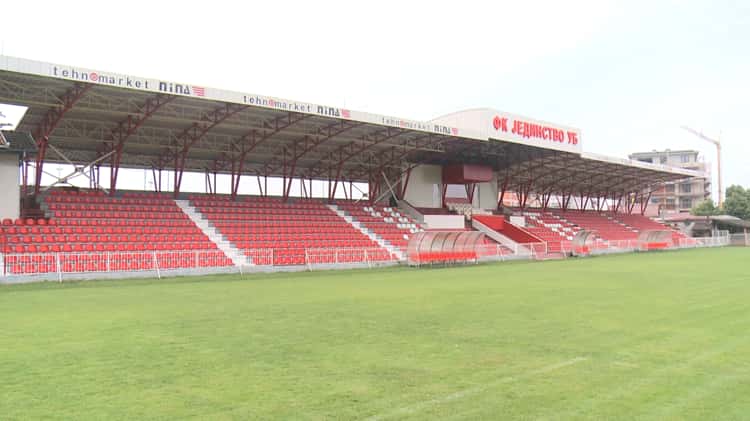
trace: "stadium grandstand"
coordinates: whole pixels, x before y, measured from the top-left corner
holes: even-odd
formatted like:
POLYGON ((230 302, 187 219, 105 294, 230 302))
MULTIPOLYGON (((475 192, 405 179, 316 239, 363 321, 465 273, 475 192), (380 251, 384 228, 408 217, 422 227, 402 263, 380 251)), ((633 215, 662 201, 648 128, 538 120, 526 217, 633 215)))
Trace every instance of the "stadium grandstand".
POLYGON ((686 236, 642 215, 650 195, 661 183, 698 176, 689 170, 585 153, 580 129, 490 109, 467 110, 424 122, 260 95, 3 56, 0 60, 0 103, 29 107, 16 130, 4 132, 0 153, 1 189, 6 198, 1 208, 3 280, 47 278, 90 273, 202 273, 222 271, 282 270, 383 265, 403 263, 424 264, 535 257, 548 258, 575 254, 695 245, 686 236), (149 174, 152 192, 118 189, 122 169, 138 169, 149 174), (205 189, 201 193, 183 184, 186 174, 202 174, 205 189), (71 174, 51 174, 50 165, 69 165, 71 174), (87 186, 71 185, 72 178, 88 179, 87 186))

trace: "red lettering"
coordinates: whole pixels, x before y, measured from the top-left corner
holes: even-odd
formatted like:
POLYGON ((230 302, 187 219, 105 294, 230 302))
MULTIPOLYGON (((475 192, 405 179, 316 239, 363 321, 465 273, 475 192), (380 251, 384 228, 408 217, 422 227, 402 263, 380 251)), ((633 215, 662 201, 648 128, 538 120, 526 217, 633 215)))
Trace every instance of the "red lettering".
POLYGON ((568 131, 567 133, 568 139, 568 143, 570 144, 577 145, 578 143, 578 138, 577 133, 572 131, 568 131))
POLYGON ((504 117, 495 116, 493 120, 493 126, 495 130, 503 130, 501 131, 506 132, 508 131, 507 126, 508 118, 504 117))

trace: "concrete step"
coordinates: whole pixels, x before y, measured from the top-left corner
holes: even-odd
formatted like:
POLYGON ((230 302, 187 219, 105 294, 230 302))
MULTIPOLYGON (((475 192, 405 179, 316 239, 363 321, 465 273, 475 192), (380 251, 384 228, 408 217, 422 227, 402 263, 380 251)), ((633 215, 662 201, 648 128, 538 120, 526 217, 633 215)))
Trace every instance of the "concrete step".
POLYGON ((403 251, 394 246, 369 229, 364 226, 352 216, 347 213, 334 204, 329 204, 328 207, 344 220, 375 242, 390 253, 394 255, 401 261, 407 260, 403 251))
POLYGON ((198 210, 191 206, 188 200, 175 200, 175 202, 182 210, 203 232, 233 263, 236 266, 252 266, 253 262, 230 242, 225 239, 224 237, 198 210))

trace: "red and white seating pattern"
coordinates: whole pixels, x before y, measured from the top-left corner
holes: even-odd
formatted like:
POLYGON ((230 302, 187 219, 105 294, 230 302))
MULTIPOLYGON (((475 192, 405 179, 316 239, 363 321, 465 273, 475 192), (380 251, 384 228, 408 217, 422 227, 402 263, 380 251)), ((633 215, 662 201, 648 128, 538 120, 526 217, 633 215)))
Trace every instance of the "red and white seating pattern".
POLYGON ((687 238, 684 234, 670 227, 655 221, 648 217, 642 215, 632 214, 631 215, 625 214, 618 214, 614 216, 617 221, 629 227, 633 230, 639 233, 643 231, 652 230, 668 230, 673 232, 672 238, 676 243, 681 239, 687 238))
POLYGON ((551 213, 545 212, 524 212, 523 215, 527 218, 525 230, 546 242, 548 246, 548 251, 554 253, 562 251, 564 249, 568 250, 571 242, 578 230, 575 226, 551 213))
MULTIPOLYGON (((285 203, 280 197, 242 197, 232 202, 229 196, 194 195, 190 197, 191 202, 214 226, 224 237, 251 258, 255 264, 294 265, 306 265, 306 250, 319 249, 368 249, 367 259, 385 261, 395 259, 388 252, 352 226, 319 200, 291 199, 285 203), (272 250, 267 255, 257 250, 272 250)), ((339 263, 362 261, 364 254, 347 253, 332 254, 339 263)))
POLYGON ((233 264, 177 206, 174 201, 166 197, 147 193, 127 193, 120 197, 110 197, 99 191, 70 191, 55 189, 42 198, 42 208, 46 209, 50 219, 3 221, 3 252, 14 255, 5 260, 6 266, 21 272, 42 273, 53 271, 75 272, 164 269, 227 266, 233 264), (59 266, 55 253, 60 253, 59 266))
POLYGON ((341 203, 337 206, 364 226, 391 245, 402 250, 406 249, 409 239, 412 234, 421 230, 415 222, 410 218, 400 213, 397 209, 380 205, 365 205, 350 203, 341 203))
POLYGON ((590 211, 583 212, 574 210, 565 212, 555 210, 549 212, 556 215, 581 229, 592 231, 596 231, 596 235, 601 239, 610 241, 633 240, 637 239, 638 233, 624 225, 607 214, 590 211))
POLYGON ((217 248, 172 200, 152 194, 132 194, 121 197, 110 197, 101 192, 70 192, 54 190, 42 200, 49 212, 50 218, 46 225, 42 219, 41 224, 5 227, 5 234, 12 252, 19 253, 119 251, 176 250, 213 250, 217 248))

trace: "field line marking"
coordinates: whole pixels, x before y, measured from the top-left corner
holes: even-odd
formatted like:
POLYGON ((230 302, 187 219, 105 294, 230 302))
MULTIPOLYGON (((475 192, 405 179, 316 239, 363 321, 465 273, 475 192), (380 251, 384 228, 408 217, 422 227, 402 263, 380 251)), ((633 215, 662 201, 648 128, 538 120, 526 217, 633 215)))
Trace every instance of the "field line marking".
POLYGON ((387 413, 366 418, 365 421, 378 421, 397 416, 414 414, 430 407, 443 404, 481 393, 499 385, 513 382, 519 380, 554 371, 566 367, 574 365, 587 360, 587 357, 577 357, 575 358, 546 366, 513 376, 507 376, 486 384, 458 391, 441 397, 428 400, 411 405, 399 408, 387 413))

